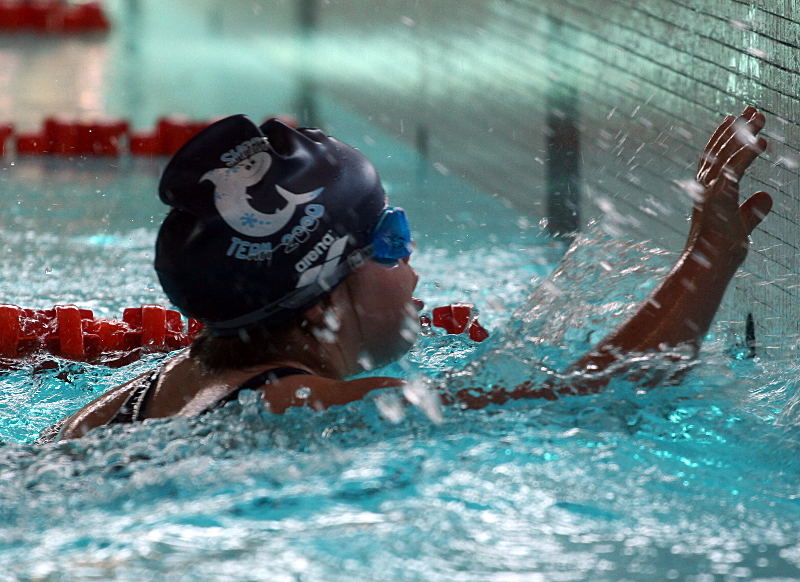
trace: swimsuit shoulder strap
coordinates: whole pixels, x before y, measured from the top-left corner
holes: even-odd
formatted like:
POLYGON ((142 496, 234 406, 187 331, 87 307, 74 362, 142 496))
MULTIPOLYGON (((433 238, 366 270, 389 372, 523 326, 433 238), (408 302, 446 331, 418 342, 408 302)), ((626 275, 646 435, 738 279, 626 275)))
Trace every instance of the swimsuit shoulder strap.
MULTIPOLYGON (((157 369, 140 381, 139 385, 132 390, 118 411, 106 425, 133 423, 144 420, 144 409, 154 393, 160 378, 161 370, 157 369)), ((311 375, 308 371, 299 368, 288 366, 284 366, 264 371, 250 378, 234 388, 221 399, 202 410, 200 414, 210 412, 238 398, 239 393, 244 390, 251 390, 273 383, 283 377, 294 375, 311 375)))
MULTIPOLYGON (((127 424, 143 420, 143 411, 157 384, 160 376, 160 369, 156 369, 146 376, 142 377, 137 386, 132 389, 119 409, 105 425, 122 424, 127 424)), ((42 431, 34 444, 41 445, 53 442, 59 439, 61 429, 71 417, 65 417, 55 424, 42 431)))
POLYGON ((284 366, 263 371, 240 384, 234 388, 220 400, 206 408, 201 414, 211 411, 223 406, 229 402, 236 400, 240 392, 244 390, 251 390, 256 389, 262 386, 271 384, 284 377, 295 375, 312 375, 306 370, 290 366, 284 366))
MULTIPOLYGON (((116 413, 106 424, 107 425, 135 423, 144 420, 143 412, 152 396, 160 379, 161 370, 160 368, 141 378, 137 386, 132 389, 122 405, 116 413)), ((220 400, 204 409, 201 414, 210 412, 238 398, 239 393, 244 390, 254 389, 271 384, 283 377, 294 375, 310 375, 311 373, 305 370, 289 366, 284 366, 264 371, 250 378, 234 388, 220 400)), ((66 419, 43 431, 35 444, 44 444, 55 440, 66 419)))
POLYGON ((127 424, 144 420, 143 413, 147 403, 154 392, 160 378, 161 369, 156 369, 148 375, 142 378, 139 384, 130 393, 116 414, 108 421, 107 425, 120 424, 127 424))

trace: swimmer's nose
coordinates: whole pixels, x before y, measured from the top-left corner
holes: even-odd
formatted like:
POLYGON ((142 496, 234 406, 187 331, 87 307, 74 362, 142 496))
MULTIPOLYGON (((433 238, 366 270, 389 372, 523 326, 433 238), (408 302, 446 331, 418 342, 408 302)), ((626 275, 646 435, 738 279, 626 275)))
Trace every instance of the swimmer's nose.
POLYGON ((417 311, 421 311, 424 307, 424 302, 416 297, 412 297, 412 302, 417 311))

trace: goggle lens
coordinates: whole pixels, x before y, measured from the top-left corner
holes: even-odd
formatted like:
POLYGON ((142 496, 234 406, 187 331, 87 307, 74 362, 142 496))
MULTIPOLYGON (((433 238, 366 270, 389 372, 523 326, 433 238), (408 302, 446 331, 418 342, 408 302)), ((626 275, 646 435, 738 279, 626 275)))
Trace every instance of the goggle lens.
POLYGON ((372 259, 382 264, 391 265, 410 256, 413 250, 413 245, 408 221, 404 209, 397 207, 388 206, 384 209, 374 230, 372 244, 372 259))

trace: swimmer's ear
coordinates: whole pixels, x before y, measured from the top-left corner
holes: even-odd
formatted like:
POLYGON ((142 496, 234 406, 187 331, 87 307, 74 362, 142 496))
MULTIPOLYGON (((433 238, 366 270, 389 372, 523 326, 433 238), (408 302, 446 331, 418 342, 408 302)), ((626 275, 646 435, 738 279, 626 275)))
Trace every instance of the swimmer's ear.
POLYGON ((303 314, 303 322, 302 327, 308 327, 309 325, 313 328, 322 328, 324 325, 325 313, 329 307, 325 305, 323 301, 319 301, 314 305, 306 310, 303 314))
POLYGON ((304 327, 310 326, 313 329, 327 330, 334 333, 340 330, 341 322, 340 307, 336 302, 332 294, 326 294, 314 305, 306 310, 303 314, 303 318, 305 323, 304 327))

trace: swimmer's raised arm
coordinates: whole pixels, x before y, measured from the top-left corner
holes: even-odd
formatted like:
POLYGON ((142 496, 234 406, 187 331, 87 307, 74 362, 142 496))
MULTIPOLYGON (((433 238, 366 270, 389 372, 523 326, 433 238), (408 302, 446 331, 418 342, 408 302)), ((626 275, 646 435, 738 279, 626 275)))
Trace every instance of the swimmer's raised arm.
POLYGON ((599 391, 607 384, 612 373, 636 373, 623 363, 627 354, 660 353, 667 355, 678 346, 689 346, 695 355, 718 308, 728 284, 747 255, 749 235, 770 211, 773 201, 767 193, 759 191, 739 205, 739 181, 748 167, 767 148, 766 140, 757 136, 765 124, 765 116, 748 106, 739 117, 728 115, 712 135, 701 157, 692 193, 694 203, 690 230, 685 247, 675 265, 657 288, 623 324, 567 369, 566 374, 570 379, 542 385, 526 382, 510 391, 498 390, 491 393, 477 393, 469 389, 445 398, 446 403, 456 399, 467 407, 478 408, 510 399, 531 398, 555 399, 561 394, 585 394, 599 391))
MULTIPOLYGON (((587 354, 571 366, 569 371, 594 373, 601 372, 630 353, 665 352, 681 345, 690 346, 696 354, 718 308, 728 284, 747 254, 750 233, 770 211, 773 202, 770 195, 760 190, 739 205, 739 181, 748 167, 767 147, 766 141, 758 136, 765 123, 764 116, 752 107, 747 107, 739 117, 728 115, 712 135, 701 157, 695 181, 691 189, 694 203, 690 230, 684 250, 665 279, 631 317, 587 354)), ((569 387, 569 391, 580 393, 595 391, 609 380, 601 377, 593 380, 587 379, 569 387)))

